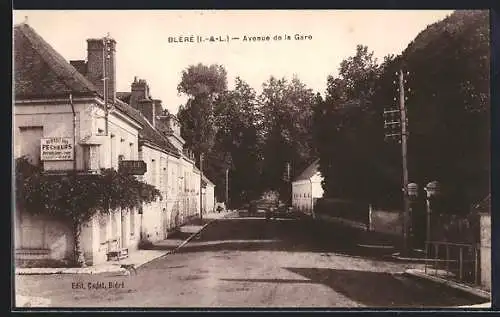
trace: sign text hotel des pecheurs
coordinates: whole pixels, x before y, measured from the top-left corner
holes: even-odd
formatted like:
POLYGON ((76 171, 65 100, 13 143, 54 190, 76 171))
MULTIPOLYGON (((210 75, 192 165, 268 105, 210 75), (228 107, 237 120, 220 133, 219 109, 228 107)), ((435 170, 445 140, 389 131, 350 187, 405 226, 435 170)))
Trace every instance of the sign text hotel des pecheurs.
POLYGON ((73 160, 73 139, 70 137, 51 137, 47 138, 42 138, 40 147, 41 153, 41 161, 64 161, 73 160))

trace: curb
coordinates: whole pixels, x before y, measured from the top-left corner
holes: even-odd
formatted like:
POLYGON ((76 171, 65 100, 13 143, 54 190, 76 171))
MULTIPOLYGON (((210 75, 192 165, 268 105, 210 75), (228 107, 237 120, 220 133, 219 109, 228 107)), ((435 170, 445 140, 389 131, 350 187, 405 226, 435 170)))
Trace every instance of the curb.
POLYGON ((429 260, 425 258, 411 257, 405 257, 397 255, 400 253, 395 253, 390 255, 391 258, 396 260, 401 261, 413 263, 424 263, 429 260))
POLYGON ((412 276, 430 281, 448 286, 464 292, 466 292, 475 296, 483 298, 491 301, 491 295, 489 292, 468 286, 469 285, 461 284, 456 282, 433 276, 426 274, 420 270, 413 269, 409 269, 404 272, 404 274, 412 276))
MULTIPOLYGON (((233 213, 235 212, 229 212, 221 218, 218 218, 212 219, 204 225, 196 232, 192 234, 185 240, 179 245, 173 249, 166 252, 167 253, 161 256, 165 256, 176 252, 181 248, 188 243, 201 232, 209 225, 215 221, 226 218, 228 215, 233 213)), ((149 262, 146 262, 137 267, 137 268, 147 263, 149 262)))
POLYGON ((358 247, 366 248, 371 249, 394 249, 396 248, 392 245, 381 245, 383 244, 378 245, 362 244, 357 244, 358 247))
POLYGON ((217 219, 213 219, 204 225, 198 231, 193 233, 185 240, 179 245, 173 249, 168 251, 167 252, 165 255, 173 254, 174 253, 188 243, 197 235, 203 230, 210 224, 217 219))

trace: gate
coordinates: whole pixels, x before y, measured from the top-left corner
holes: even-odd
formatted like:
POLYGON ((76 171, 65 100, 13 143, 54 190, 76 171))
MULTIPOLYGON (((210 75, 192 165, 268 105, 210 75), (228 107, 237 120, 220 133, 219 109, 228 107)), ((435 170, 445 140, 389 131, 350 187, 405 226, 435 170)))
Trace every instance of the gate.
POLYGON ((479 215, 474 212, 464 216, 452 215, 435 215, 432 220, 431 231, 431 241, 425 241, 425 247, 426 258, 425 263, 425 272, 429 274, 463 283, 480 285, 480 272, 479 215))
POLYGON ((463 283, 474 284, 479 285, 480 281, 480 264, 479 245, 466 244, 438 241, 426 241, 426 248, 425 273, 463 283))

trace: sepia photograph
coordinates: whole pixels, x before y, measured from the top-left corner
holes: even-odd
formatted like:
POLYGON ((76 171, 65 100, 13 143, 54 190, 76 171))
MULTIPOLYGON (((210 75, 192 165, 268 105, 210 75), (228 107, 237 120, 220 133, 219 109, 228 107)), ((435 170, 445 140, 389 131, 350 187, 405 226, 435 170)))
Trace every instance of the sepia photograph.
POLYGON ((450 309, 491 308, 491 241, 490 10, 14 10, 12 30, 12 238, 13 310, 113 308, 158 308, 167 310, 183 308, 292 308, 450 309))

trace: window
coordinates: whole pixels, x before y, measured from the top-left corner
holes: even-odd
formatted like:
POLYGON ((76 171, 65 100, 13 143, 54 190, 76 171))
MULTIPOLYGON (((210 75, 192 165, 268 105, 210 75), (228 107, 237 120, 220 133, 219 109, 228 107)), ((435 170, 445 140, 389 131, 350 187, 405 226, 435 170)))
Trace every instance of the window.
POLYGON ((101 215, 99 218, 99 238, 100 244, 105 244, 107 241, 107 225, 108 215, 101 215))
POLYGON ((130 235, 133 236, 135 235, 135 211, 136 210, 132 209, 130 211, 130 235))
POLYGON ((83 146, 84 165, 84 169, 87 170, 98 170, 100 167, 99 146, 97 145, 86 145, 88 146, 83 146))
POLYGON ((164 167, 161 176, 163 185, 162 186, 162 190, 165 192, 163 193, 167 193, 168 178, 168 174, 167 169, 168 168, 164 167))
POLYGON ((15 144, 19 144, 18 153, 21 156, 27 156, 31 163, 37 165, 41 164, 40 155, 40 139, 43 138, 43 126, 28 126, 19 128, 20 136, 19 140, 15 140, 15 144))
POLYGON ((170 185, 170 193, 173 195, 175 191, 175 175, 173 167, 171 170, 170 185))
POLYGON ((159 182, 159 189, 162 193, 162 194, 166 192, 167 183, 166 182, 166 175, 167 171, 166 166, 166 161, 165 157, 160 157, 160 163, 159 182))
POLYGON ((117 220, 116 213, 112 213, 111 216, 111 225, 112 223, 111 232, 111 237, 112 239, 116 239, 118 235, 118 225, 117 220))
MULTIPOLYGON (((118 151, 122 157, 123 155, 124 157, 124 153, 128 152, 127 151, 126 147, 125 149, 126 143, 125 145, 125 140, 124 138, 120 138, 119 150, 118 151)), ((118 162, 119 164, 119 159, 118 162)))
POLYGON ((129 157, 132 161, 134 158, 134 143, 130 142, 129 145, 129 157))
POLYGON ((156 186, 156 176, 157 174, 156 163, 155 159, 152 159, 151 162, 151 169, 150 184, 156 186))
POLYGON ((111 158, 111 167, 115 167, 114 156, 115 156, 117 152, 116 151, 116 139, 114 134, 110 134, 110 144, 111 150, 110 148, 111 154, 110 152, 111 158))

